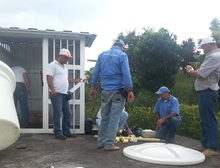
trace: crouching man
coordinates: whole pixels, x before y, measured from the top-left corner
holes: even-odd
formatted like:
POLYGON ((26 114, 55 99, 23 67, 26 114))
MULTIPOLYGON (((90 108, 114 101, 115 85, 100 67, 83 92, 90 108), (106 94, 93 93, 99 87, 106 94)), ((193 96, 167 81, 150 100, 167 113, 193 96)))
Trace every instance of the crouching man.
POLYGON ((161 96, 160 97, 157 101, 153 111, 155 113, 156 117, 156 130, 155 137, 165 141, 167 143, 177 143, 175 140, 176 129, 179 127, 181 118, 179 114, 179 104, 178 99, 170 94, 170 90, 167 87, 163 86, 159 88, 159 90, 155 93, 161 96))

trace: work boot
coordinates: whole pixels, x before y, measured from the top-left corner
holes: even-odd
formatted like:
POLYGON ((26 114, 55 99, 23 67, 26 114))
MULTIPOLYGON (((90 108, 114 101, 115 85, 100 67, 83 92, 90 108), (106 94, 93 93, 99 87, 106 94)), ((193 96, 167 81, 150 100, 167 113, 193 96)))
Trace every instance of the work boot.
POLYGON ((121 149, 117 146, 112 146, 110 147, 104 147, 104 150, 107 151, 115 151, 121 149))
POLYGON ((206 150, 202 152, 205 156, 214 156, 218 155, 218 151, 215 151, 210 149, 206 149, 206 150))
POLYGON ((204 151, 208 148, 205 147, 201 144, 198 145, 193 147, 193 149, 200 151, 204 151))

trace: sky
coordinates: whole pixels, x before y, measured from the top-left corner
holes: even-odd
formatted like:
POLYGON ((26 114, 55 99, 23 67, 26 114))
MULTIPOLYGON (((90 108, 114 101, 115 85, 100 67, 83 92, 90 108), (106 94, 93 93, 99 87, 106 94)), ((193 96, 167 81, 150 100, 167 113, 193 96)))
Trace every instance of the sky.
POLYGON ((98 35, 90 48, 86 48, 85 53, 85 70, 88 70, 96 64, 86 60, 91 59, 96 59, 101 52, 110 48, 113 42, 122 31, 124 33, 135 30, 141 33, 144 28, 154 28, 156 31, 163 27, 173 34, 177 35, 177 42, 179 43, 192 37, 197 46, 197 40, 211 35, 211 31, 209 29, 211 21, 215 18, 220 19, 219 4, 218 0, 211 0, 207 1, 203 0, 61 0, 0 0, 0 27, 8 28, 11 27, 17 27, 25 29, 30 28, 36 28, 39 30, 53 29, 56 31, 70 30, 74 32, 87 32, 98 35))

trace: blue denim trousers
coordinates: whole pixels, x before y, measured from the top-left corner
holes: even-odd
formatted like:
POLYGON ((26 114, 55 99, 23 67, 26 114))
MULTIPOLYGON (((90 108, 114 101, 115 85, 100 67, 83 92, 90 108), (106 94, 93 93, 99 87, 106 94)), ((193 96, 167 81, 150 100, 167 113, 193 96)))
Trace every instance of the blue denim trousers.
POLYGON ((69 101, 66 94, 57 93, 56 97, 52 97, 51 93, 50 92, 50 97, 53 109, 53 129, 55 136, 57 136, 62 135, 62 134, 66 136, 71 135, 70 128, 70 123, 71 117, 69 101), (61 129, 61 125, 60 121, 61 115, 63 112, 62 121, 62 131, 61 129))
POLYGON ((22 128, 26 128, 28 127, 29 115, 29 111, 27 97, 27 90, 25 84, 20 82, 17 82, 16 84, 16 88, 13 95, 14 95, 14 101, 16 109, 17 107, 17 102, 19 102, 21 110, 20 112, 21 112, 19 116, 18 117, 21 129, 22 128))
POLYGON ((122 111, 122 112, 119 119, 118 128, 120 130, 124 129, 125 124, 128 118, 128 113, 124 111, 122 111))
POLYGON ((101 95, 102 102, 101 105, 101 116, 102 118, 98 134, 98 138, 97 142, 99 146, 111 147, 115 145, 114 144, 116 138, 116 134, 118 126, 119 119, 125 105, 125 101, 126 99, 120 94, 118 90, 110 91, 102 90, 101 95))
POLYGON ((161 127, 156 130, 155 137, 158 138, 166 140, 171 140, 175 139, 176 130, 179 126, 180 125, 180 121, 178 120, 176 116, 169 118, 167 123, 161 125, 161 127))
POLYGON ((218 92, 217 91, 213 91, 208 90, 204 91, 198 92, 198 103, 200 115, 200 125, 202 129, 202 133, 201 144, 205 147, 214 150, 218 151, 218 125, 215 114, 215 110, 218 94, 218 92))
MULTIPOLYGON (((123 111, 120 116, 118 124, 118 128, 116 129, 122 130, 123 129, 126 122, 128 118, 128 113, 124 111, 123 111)), ((101 118, 97 118, 99 119, 96 119, 96 123, 98 128, 100 127, 101 123, 101 118)))

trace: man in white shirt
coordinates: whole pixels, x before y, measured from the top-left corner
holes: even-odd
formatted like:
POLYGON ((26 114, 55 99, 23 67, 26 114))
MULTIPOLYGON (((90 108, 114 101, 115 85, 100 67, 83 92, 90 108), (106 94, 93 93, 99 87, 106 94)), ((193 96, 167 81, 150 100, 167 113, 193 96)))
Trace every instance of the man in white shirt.
POLYGON ((56 60, 53 61, 48 65, 48 69, 46 74, 47 76, 47 81, 49 88, 50 93, 49 94, 52 104, 54 113, 53 114, 53 121, 55 138, 59 140, 65 140, 67 136, 68 137, 75 137, 75 135, 70 133, 70 119, 71 115, 70 110, 68 95, 67 93, 69 88, 69 83, 76 83, 80 82, 81 79, 73 79, 68 77, 68 69, 66 64, 70 58, 72 58, 70 51, 66 49, 61 49, 58 56, 56 60), (62 130, 61 127, 60 120, 61 116, 61 112, 63 112, 62 130))
POLYGON ((20 110, 20 115, 18 115, 20 126, 22 128, 27 128, 28 126, 29 115, 29 111, 27 97, 27 93, 31 93, 30 81, 29 80, 28 74, 24 68, 19 66, 15 66, 11 68, 14 73, 16 80, 16 88, 14 92, 14 101, 16 108, 17 106, 17 102, 19 102, 21 111, 20 110))
POLYGON ((216 104, 218 99, 218 95, 220 76, 220 50, 217 46, 216 41, 213 37, 207 37, 203 38, 198 48, 203 50, 204 54, 206 55, 199 69, 195 70, 190 66, 185 67, 186 71, 193 77, 196 79, 194 84, 196 92, 197 91, 199 111, 200 115, 200 125, 202 129, 202 133, 201 144, 194 149, 202 151, 204 155, 209 156, 214 156, 219 154, 218 147, 219 144, 218 139, 218 122, 216 118, 216 104))

